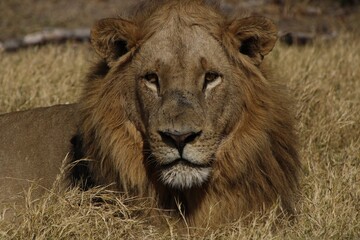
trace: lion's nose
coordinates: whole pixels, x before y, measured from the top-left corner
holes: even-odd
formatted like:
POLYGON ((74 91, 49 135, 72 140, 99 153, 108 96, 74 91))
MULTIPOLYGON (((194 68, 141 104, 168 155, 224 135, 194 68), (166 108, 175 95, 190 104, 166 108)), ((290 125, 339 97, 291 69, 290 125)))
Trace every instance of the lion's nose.
POLYGON ((159 133, 163 141, 164 142, 170 146, 173 147, 177 148, 180 154, 181 155, 186 144, 190 143, 194 141, 200 136, 201 132, 202 131, 196 132, 178 133, 168 132, 170 131, 163 132, 165 131, 159 131, 159 133))

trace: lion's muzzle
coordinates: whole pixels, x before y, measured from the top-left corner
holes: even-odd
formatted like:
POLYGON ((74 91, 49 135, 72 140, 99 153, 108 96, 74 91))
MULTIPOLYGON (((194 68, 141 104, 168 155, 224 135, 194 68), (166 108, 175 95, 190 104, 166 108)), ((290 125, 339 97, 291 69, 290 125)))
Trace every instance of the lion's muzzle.
POLYGON ((183 133, 175 131, 159 131, 159 133, 164 143, 165 143, 172 147, 176 147, 180 155, 181 158, 182 156, 185 145, 194 141, 200 136, 201 132, 202 131, 194 132, 187 132, 183 133))
POLYGON ((205 182, 206 182, 209 177, 211 172, 211 168, 210 164, 205 164, 201 165, 195 164, 185 159, 178 159, 170 163, 161 166, 161 172, 160 174, 162 182, 171 188, 184 189, 201 186, 205 182))
POLYGON ((161 140, 161 147, 155 147, 153 153, 153 154, 156 159, 161 181, 166 185, 172 188, 183 189, 199 186, 206 182, 210 175, 212 167, 208 157, 202 154, 195 146, 197 142, 201 139, 202 131, 184 131, 169 129, 165 131, 158 131, 157 137, 159 136, 161 140))

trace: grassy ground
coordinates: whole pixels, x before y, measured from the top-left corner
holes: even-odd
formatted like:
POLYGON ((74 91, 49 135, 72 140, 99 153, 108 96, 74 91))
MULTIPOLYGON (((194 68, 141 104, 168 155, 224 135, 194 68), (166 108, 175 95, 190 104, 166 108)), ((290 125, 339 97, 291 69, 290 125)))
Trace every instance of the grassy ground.
POLYGON ((91 56, 88 45, 76 45, 46 46, 42 48, 31 48, 26 50, 8 54, 0 53, 1 70, 0 81, 1 85, 0 92, 0 113, 26 109, 34 107, 45 106, 61 103, 65 103, 74 102, 80 93, 81 79, 85 76, 88 60, 91 56))
MULTIPOLYGON (((299 214, 295 223, 275 232, 272 224, 274 215, 265 222, 258 218, 248 226, 243 226, 240 222, 226 225, 215 229, 205 229, 196 236, 200 239, 360 239, 360 67, 360 39, 359 34, 342 33, 336 41, 303 47, 286 47, 279 44, 269 56, 284 82, 289 88, 296 101, 296 111, 301 142, 301 155, 304 171, 302 182, 302 193, 298 206, 299 214)), ((30 195, 22 208, 15 209, 17 218, 13 221, 4 221, 0 211, 0 239, 155 239, 188 238, 187 229, 182 233, 172 227, 172 222, 160 228, 154 226, 154 220, 137 214, 147 207, 140 205, 123 205, 130 199, 123 199, 113 193, 97 189, 85 193, 74 190, 66 193, 58 193, 55 188, 41 199, 33 199, 30 195), (95 204, 97 198, 103 198, 109 204, 95 204)), ((81 92, 81 82, 94 54, 89 45, 69 44, 27 49, 14 53, 0 53, 0 113, 62 103, 76 102, 81 92)), ((76 1, 63 0, 37 1, 4 0, 0 2, 0 39, 17 36, 42 29, 46 26, 69 27, 89 26, 94 19, 119 13, 127 1, 104 0, 76 1)))
MULTIPOLYGON (((301 142, 301 156, 304 168, 304 175, 302 181, 302 195, 298 204, 299 213, 295 224, 274 233, 271 220, 263 222, 258 219, 246 227, 238 223, 221 226, 217 229, 206 229, 196 237, 203 239, 360 239, 360 97, 360 69, 357 65, 360 61, 360 39, 352 34, 342 34, 340 38, 333 42, 316 44, 312 46, 300 47, 286 47, 278 44, 269 57, 297 102, 296 111, 301 142)), ((50 193, 42 199, 34 201, 30 197, 24 208, 14 209, 17 213, 16 223, 0 220, 0 239, 114 239, 118 238, 125 239, 137 238, 164 239, 187 237, 173 228, 171 224, 162 228, 153 227, 152 220, 137 214, 143 206, 130 207, 123 204, 126 199, 121 199, 114 194, 97 189, 90 192, 84 193, 73 191, 63 194, 50 193), (100 197, 111 200, 109 204, 94 204, 92 199, 100 197)), ((60 46, 49 46, 25 50, 15 53, 0 53, 0 112, 5 112, 28 108, 76 101, 81 90, 81 81, 93 55, 88 45, 67 44, 60 46)))

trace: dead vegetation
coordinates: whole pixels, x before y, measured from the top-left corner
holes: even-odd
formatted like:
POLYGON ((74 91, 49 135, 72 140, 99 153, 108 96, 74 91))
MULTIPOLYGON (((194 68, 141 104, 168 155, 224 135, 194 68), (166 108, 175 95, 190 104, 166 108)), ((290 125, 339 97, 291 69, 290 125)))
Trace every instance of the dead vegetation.
MULTIPOLYGON (((0 238, 7 239, 132 239, 145 238, 152 239, 187 238, 191 233, 202 239, 330 239, 356 239, 360 237, 360 189, 359 185, 360 155, 360 71, 358 67, 360 47, 359 39, 351 34, 344 33, 338 40, 324 44, 320 42, 312 46, 298 47, 286 47, 279 44, 270 55, 270 59, 295 98, 299 133, 301 140, 301 155, 304 171, 302 182, 302 195, 299 199, 298 207, 299 213, 293 226, 285 223, 285 228, 274 231, 274 212, 266 220, 256 219, 247 227, 238 222, 221 226, 216 229, 203 229, 199 231, 174 229, 171 219, 161 227, 155 226, 154 220, 138 213, 146 209, 146 205, 135 205, 124 204, 130 200, 116 194, 99 189, 95 189, 88 192, 72 191, 60 194, 54 190, 39 200, 28 197, 24 207, 15 209, 15 217, 13 221, 0 220, 0 238), (93 199, 111 199, 100 204, 93 199)), ((0 112, 4 112, 76 101, 81 90, 81 81, 93 55, 87 45, 66 44, 61 46, 48 46, 24 50, 15 54, 7 53, 0 53, 0 85, 0 112)))
MULTIPOLYGON (((316 42, 312 45, 300 47, 288 47, 278 44, 269 57, 280 78, 289 88, 296 102, 296 112, 301 143, 301 157, 303 165, 302 192, 297 206, 298 214, 293 225, 284 220, 282 229, 274 229, 275 210, 263 219, 259 217, 245 227, 239 222, 224 225, 214 229, 175 229, 171 219, 165 219, 165 225, 157 226, 154 220, 141 213, 147 211, 146 200, 132 204, 133 200, 99 188, 86 192, 74 190, 63 193, 58 192, 56 186, 41 199, 32 199, 30 190, 26 194, 26 204, 11 210, 15 211, 13 220, 4 220, 5 212, 0 213, 0 239, 178 239, 196 237, 200 239, 360 239, 360 233, 360 67, 360 40, 358 35, 346 32, 338 35, 337 39, 326 42, 316 42)), ((15 53, 0 53, 0 113, 56 104, 75 102, 79 96, 83 79, 93 55, 88 45, 68 43, 64 45, 50 45, 22 50, 15 53)), ((87 5, 85 15, 77 16, 78 3, 73 3, 73 10, 56 18, 53 12, 46 12, 46 8, 53 8, 53 3, 61 10, 65 3, 61 1, 49 1, 49 5, 32 5, 31 2, 15 1, 5 1, 0 3, 0 28, 2 32, 0 38, 16 36, 35 31, 42 30, 44 25, 51 26, 81 27, 93 19, 91 4, 87 5), (22 4, 24 14, 19 19, 17 4, 22 4), (33 15, 34 9, 41 15, 33 15), (31 28, 24 28, 30 24, 31 28)), ((98 3, 105 9, 113 0, 104 1, 91 0, 98 3)))

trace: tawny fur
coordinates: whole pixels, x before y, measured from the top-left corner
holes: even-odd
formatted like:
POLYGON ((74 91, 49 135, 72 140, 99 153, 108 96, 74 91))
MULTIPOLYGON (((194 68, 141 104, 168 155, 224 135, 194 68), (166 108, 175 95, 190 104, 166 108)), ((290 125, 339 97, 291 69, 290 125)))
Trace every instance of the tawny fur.
MULTIPOLYGON (((177 209, 176 203, 181 203, 186 218, 190 225, 199 226, 207 223, 216 224, 234 221, 251 213, 268 210, 278 199, 284 211, 292 214, 294 198, 298 189, 298 178, 300 167, 297 151, 297 140, 287 98, 281 86, 275 84, 263 58, 272 48, 276 40, 276 29, 269 21, 262 18, 250 18, 228 19, 216 6, 200 0, 194 1, 163 1, 159 4, 146 5, 144 11, 137 11, 126 20, 114 19, 100 22, 92 29, 92 44, 102 58, 89 75, 81 102, 81 117, 79 135, 79 143, 75 148, 75 156, 88 159, 88 175, 83 176, 89 185, 104 185, 115 183, 114 188, 132 196, 149 197, 155 200, 156 207, 167 209, 177 209), (199 140, 205 147, 204 151, 214 151, 214 158, 211 162, 212 172, 208 180, 202 185, 187 189, 172 189, 161 183, 155 169, 160 160, 154 156, 153 148, 161 145, 151 133, 152 122, 147 120, 152 114, 151 109, 146 109, 148 103, 145 96, 139 96, 140 80, 133 73, 138 66, 155 60, 151 54, 141 59, 138 56, 159 32, 165 36, 171 36, 178 31, 184 33, 207 33, 211 43, 219 51, 221 60, 227 63, 223 82, 216 88, 225 91, 238 93, 238 95, 226 96, 220 92, 214 97, 209 93, 209 98, 213 98, 212 105, 203 100, 197 105, 207 107, 198 109, 210 115, 209 119, 216 118, 221 125, 221 129, 208 129, 213 133, 199 140), (206 142, 213 138, 220 138, 218 146, 206 149, 206 142), (212 107, 226 102, 223 113, 210 111, 212 107), (117 52, 116 43, 126 44, 126 51, 117 52), (227 106, 234 106, 228 111, 227 106)), ((178 54, 180 66, 175 64, 169 69, 180 67, 178 72, 191 68, 181 60, 181 50, 178 54)), ((184 121, 192 122, 196 118, 201 118, 201 114, 195 112, 184 121)), ((178 38, 187 39, 185 35, 179 35, 172 44, 176 47, 178 38)), ((186 47, 192 43, 178 41, 186 47)), ((186 87, 173 86, 180 91, 186 87)), ((189 87, 189 91, 196 91, 189 87)), ((169 115, 173 114, 169 109, 169 115)))
POLYGON ((15 203, 19 206, 25 206, 23 201, 25 193, 32 187, 31 195, 35 199, 51 188, 56 177, 61 172, 59 171, 66 156, 70 151, 72 145, 70 141, 72 137, 77 131, 78 113, 78 109, 76 104, 71 104, 67 105, 60 105, 4 114, 0 116, 0 203, 0 210, 4 206, 15 203))

